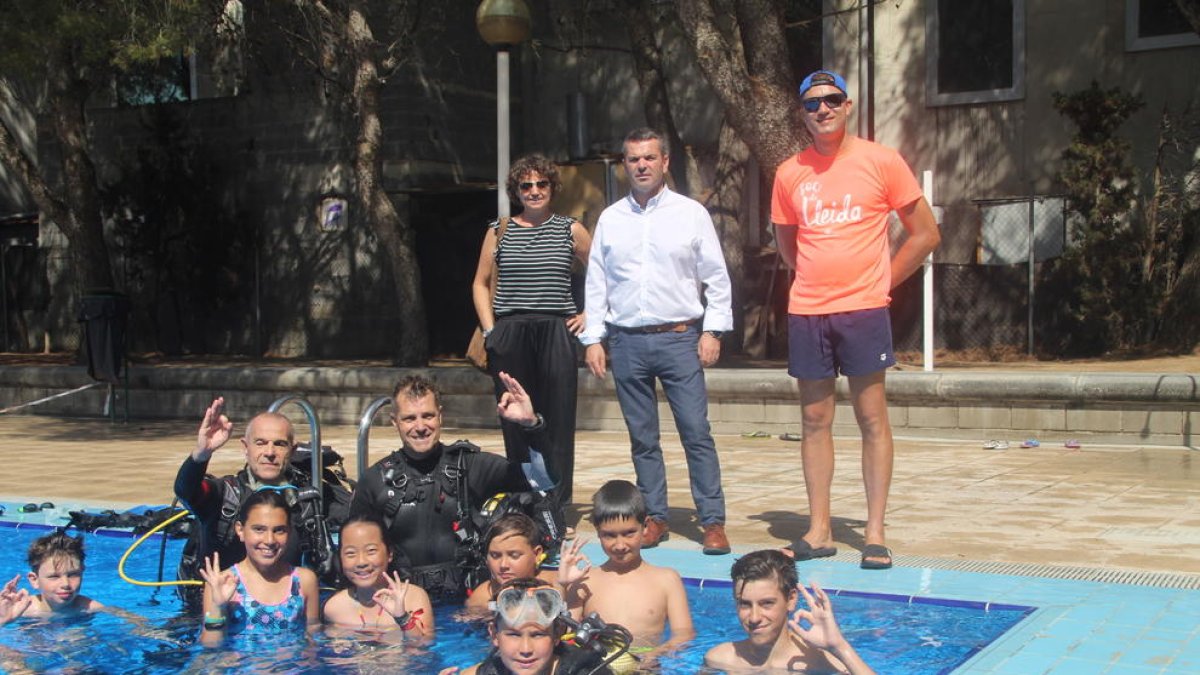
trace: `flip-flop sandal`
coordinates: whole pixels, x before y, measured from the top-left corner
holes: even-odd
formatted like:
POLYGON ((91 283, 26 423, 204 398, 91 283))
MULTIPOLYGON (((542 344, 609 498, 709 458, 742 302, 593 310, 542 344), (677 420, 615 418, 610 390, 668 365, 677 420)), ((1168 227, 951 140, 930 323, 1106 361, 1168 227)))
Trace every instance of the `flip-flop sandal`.
POLYGON ((749 432, 740 435, 744 438, 769 438, 771 434, 765 431, 757 430, 759 431, 749 432))
POLYGON ((886 546, 875 544, 869 544, 863 547, 861 556, 860 567, 867 570, 877 570, 890 569, 892 566, 892 553, 886 546), (875 560, 869 560, 869 558, 886 558, 887 562, 882 562, 875 560))
POLYGON ((1022 448, 1035 448, 1040 447, 1040 442, 1034 438, 1030 438, 1022 442, 1022 448))
POLYGON ((815 548, 805 540, 801 539, 791 544, 783 547, 783 549, 792 552, 794 560, 798 562, 819 558, 830 557, 836 555, 837 551, 836 547, 823 546, 815 548))
POLYGON ((790 441, 802 441, 802 435, 800 434, 788 432, 779 435, 779 440, 790 441))
POLYGON ((1009 443, 1004 440, 990 440, 985 442, 982 446, 984 449, 993 450, 1005 449, 1009 448, 1009 443))
POLYGON ((1064 447, 1071 449, 1081 449, 1081 444, 1078 440, 1074 439, 1069 439, 1064 443, 1064 447))

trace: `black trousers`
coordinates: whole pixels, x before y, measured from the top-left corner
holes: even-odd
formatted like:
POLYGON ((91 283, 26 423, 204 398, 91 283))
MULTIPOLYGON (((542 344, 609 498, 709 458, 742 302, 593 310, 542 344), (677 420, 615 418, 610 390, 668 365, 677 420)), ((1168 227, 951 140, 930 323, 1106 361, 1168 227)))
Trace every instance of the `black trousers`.
POLYGON ((555 502, 565 507, 571 503, 573 493, 574 451, 578 373, 576 350, 577 339, 567 329, 564 316, 526 313, 498 317, 486 343, 489 369, 493 375, 497 400, 505 390, 497 375, 501 370, 516 378, 530 396, 535 410, 543 415, 547 427, 541 434, 529 435, 513 424, 502 423, 507 458, 516 461, 528 461, 530 444, 542 454, 552 478, 557 482, 552 494, 555 502))

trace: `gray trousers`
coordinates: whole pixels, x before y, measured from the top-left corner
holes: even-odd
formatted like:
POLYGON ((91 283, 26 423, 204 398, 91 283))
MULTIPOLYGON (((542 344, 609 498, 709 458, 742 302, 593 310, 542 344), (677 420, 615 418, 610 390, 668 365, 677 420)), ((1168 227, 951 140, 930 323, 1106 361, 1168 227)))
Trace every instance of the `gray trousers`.
POLYGON ((610 325, 608 344, 619 403, 630 435, 632 456, 638 486, 646 501, 650 517, 666 519, 668 514, 666 472, 660 440, 660 427, 655 386, 656 377, 661 382, 683 445, 690 476, 691 491, 701 524, 725 523, 725 507, 719 460, 707 416, 707 394, 704 374, 697 352, 700 329, 693 325, 685 332, 644 333, 626 332, 610 325))

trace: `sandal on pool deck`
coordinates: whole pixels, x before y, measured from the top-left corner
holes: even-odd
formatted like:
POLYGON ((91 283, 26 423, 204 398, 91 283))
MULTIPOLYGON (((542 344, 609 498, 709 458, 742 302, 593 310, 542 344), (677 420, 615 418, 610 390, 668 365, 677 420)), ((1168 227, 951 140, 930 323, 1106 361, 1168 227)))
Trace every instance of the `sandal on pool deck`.
POLYGON ((1029 438, 1022 442, 1022 448, 1036 448, 1040 447, 1040 442, 1035 438, 1029 438))
POLYGON ((892 552, 885 546, 877 544, 869 544, 863 547, 860 564, 861 569, 876 570, 890 569, 892 566, 892 552), (887 558, 886 562, 882 562, 875 560, 869 560, 869 558, 887 558))
POLYGON ((789 545, 783 547, 784 550, 789 551, 793 554, 793 559, 797 562, 833 556, 837 553, 836 547, 819 547, 815 548, 805 540, 801 539, 789 545))
POLYGON ((746 438, 769 438, 771 434, 765 431, 760 430, 752 432, 749 432, 741 434, 741 437, 746 438))
POLYGON ((992 450, 1005 449, 1009 448, 1009 443, 1005 440, 990 440, 983 443, 982 447, 985 449, 992 450))
POLYGON ((790 441, 802 441, 802 435, 797 433, 788 432, 779 435, 779 440, 790 441))

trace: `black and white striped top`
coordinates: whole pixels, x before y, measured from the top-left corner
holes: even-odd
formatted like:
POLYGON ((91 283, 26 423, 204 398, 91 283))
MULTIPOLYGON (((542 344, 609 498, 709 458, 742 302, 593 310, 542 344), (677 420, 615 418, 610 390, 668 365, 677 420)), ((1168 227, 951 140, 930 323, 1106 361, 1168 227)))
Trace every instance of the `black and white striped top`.
MULTIPOLYGON (((509 224, 497 248, 498 285, 493 303, 493 312, 496 317, 524 312, 572 315, 578 313, 571 295, 571 273, 574 250, 572 229, 575 219, 555 214, 541 224, 533 227, 523 227, 513 222, 509 224)), ((498 230, 499 220, 489 226, 498 230)))

